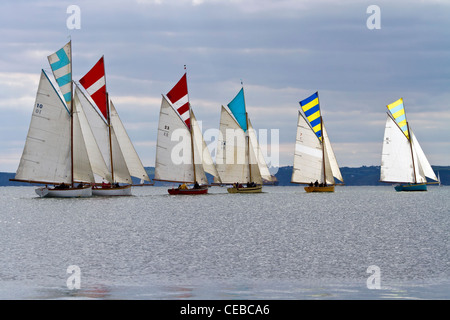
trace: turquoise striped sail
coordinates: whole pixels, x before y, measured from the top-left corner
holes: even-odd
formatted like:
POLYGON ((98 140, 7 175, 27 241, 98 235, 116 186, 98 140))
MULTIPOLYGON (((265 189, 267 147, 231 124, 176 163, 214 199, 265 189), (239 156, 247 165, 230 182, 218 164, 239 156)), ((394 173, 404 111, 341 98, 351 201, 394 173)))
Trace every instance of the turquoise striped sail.
POLYGON ((245 105, 244 92, 242 87, 241 89, 234 99, 227 105, 230 110, 233 114, 236 120, 240 126, 243 130, 245 133, 247 130, 247 124, 246 109, 245 105))
POLYGON ((316 92, 309 97, 299 102, 302 109, 313 130, 319 139, 322 142, 322 134, 321 117, 319 101, 318 92, 316 92))
POLYGON ((409 139, 409 135, 405 112, 404 108, 403 99, 401 98, 396 101, 392 103, 387 105, 387 107, 393 117, 395 121, 408 139, 409 139))
POLYGON ((72 65, 70 60, 71 58, 71 40, 65 46, 56 52, 47 57, 55 78, 60 88, 62 94, 67 105, 69 109, 71 109, 72 93, 72 65))

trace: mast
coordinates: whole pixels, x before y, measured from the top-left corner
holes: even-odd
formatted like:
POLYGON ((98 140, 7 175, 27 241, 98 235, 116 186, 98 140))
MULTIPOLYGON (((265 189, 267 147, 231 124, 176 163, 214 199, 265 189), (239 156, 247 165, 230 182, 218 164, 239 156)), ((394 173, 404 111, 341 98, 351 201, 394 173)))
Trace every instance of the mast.
MULTIPOLYGON (((192 123, 190 123, 190 127, 189 130, 191 137, 191 147, 192 161, 194 177, 194 184, 197 180, 196 179, 196 168, 194 160, 194 147, 193 138, 192 123)), ((189 106, 189 116, 191 119, 191 112, 190 103, 189 106)))
POLYGON ((251 165, 250 160, 250 138, 248 132, 249 125, 248 124, 248 114, 246 111, 246 116, 247 130, 246 134, 247 142, 247 157, 249 168, 249 182, 250 182, 254 181, 252 179, 251 165))
MULTIPOLYGON (((196 176, 196 170, 194 154, 194 149, 193 132, 191 119, 192 119, 191 113, 191 109, 189 97, 189 91, 187 87, 187 91, 189 110, 189 116, 190 120, 189 125, 189 130, 191 139, 191 154, 194 177, 194 183, 197 181, 196 176)), ((186 73, 186 88, 187 86, 187 71, 186 73)), ((184 65, 184 70, 186 70, 186 65, 184 65)))
POLYGON ((243 83, 241 79, 241 84, 243 92, 244 108, 245 108, 246 124, 247 128, 246 132, 247 144, 247 155, 246 153, 249 169, 249 180, 251 180, 247 182, 252 182, 252 176, 250 158, 250 139, 248 131, 249 127, 248 116, 248 114, 246 110, 245 98, 245 94, 243 88, 243 83))
MULTIPOLYGON (((70 72, 71 94, 71 104, 70 108, 71 124, 71 137, 70 141, 71 145, 71 183, 72 189, 74 186, 74 177, 73 158, 73 150, 74 152, 73 143, 73 105, 74 101, 73 100, 74 96, 73 92, 72 73, 72 67, 71 65, 70 72)), ((72 64, 72 51, 71 40, 69 41, 70 45, 70 64, 72 64)))
POLYGON ((409 123, 407 122, 408 136, 409 136, 408 138, 410 146, 411 155, 412 161, 413 170, 414 178, 414 183, 417 183, 417 180, 415 168, 414 156, 413 153, 412 142, 410 138, 411 135, 409 127, 409 123))
POLYGON ((411 136, 411 132, 409 128, 409 124, 407 120, 406 119, 406 112, 404 103, 403 102, 403 107, 405 111, 404 112, 406 123, 408 133, 408 137, 407 138, 409 142, 411 154, 412 163, 414 178, 414 183, 417 183, 417 180, 415 168, 414 156, 413 152, 411 136))
POLYGON ((324 145, 323 125, 323 120, 322 116, 320 116, 321 128, 322 144, 321 142, 322 152, 322 164, 323 168, 324 182, 324 186, 326 183, 326 173, 325 162, 324 145))
MULTIPOLYGON (((324 179, 323 183, 324 183, 325 186, 326 181, 326 177, 325 158, 324 142, 323 123, 323 119, 321 114, 320 112, 321 135, 321 139, 319 138, 320 142, 321 140, 322 154, 322 167, 324 179)), ((319 93, 317 92, 318 105, 320 106, 320 104, 319 93)))
POLYGON ((106 73, 104 60, 104 56, 102 56, 104 69, 103 72, 105 79, 105 87, 106 101, 107 123, 109 139, 110 162, 111 172, 111 179, 113 183, 115 182, 114 173, 113 159, 112 146, 112 131, 111 133, 112 128, 110 118, 110 105, 109 94, 107 90, 106 81, 106 73))
POLYGON ((112 182, 115 182, 114 177, 113 157, 112 150, 112 134, 111 132, 112 128, 110 120, 110 111, 109 100, 109 96, 108 92, 106 92, 107 104, 107 122, 109 137, 109 142, 110 158, 111 174, 111 178, 112 182))

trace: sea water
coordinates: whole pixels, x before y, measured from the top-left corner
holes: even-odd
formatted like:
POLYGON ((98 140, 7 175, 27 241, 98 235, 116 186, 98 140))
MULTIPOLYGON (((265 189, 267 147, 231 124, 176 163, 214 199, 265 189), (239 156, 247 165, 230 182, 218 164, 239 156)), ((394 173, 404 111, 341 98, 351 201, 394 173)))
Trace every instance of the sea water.
POLYGON ((208 195, 186 196, 170 196, 165 187, 133 187, 133 197, 96 197, 80 199, 37 198, 33 187, 0 187, 0 299, 284 299, 450 299, 449 233, 450 229, 450 187, 430 186, 428 192, 407 193, 395 192, 393 186, 373 187, 337 186, 334 194, 305 193, 302 186, 283 187, 266 186, 262 194, 228 194, 225 187, 211 187, 208 195))

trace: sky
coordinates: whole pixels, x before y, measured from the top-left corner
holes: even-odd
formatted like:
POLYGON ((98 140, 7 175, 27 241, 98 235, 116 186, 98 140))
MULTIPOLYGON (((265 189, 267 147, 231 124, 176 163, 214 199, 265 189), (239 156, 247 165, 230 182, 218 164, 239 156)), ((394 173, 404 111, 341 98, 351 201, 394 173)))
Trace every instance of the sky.
MULTIPOLYGON (((266 159, 269 165, 292 165, 298 113, 300 102, 318 90, 322 115, 340 167, 380 166, 387 105, 403 97, 408 121, 432 165, 450 165, 450 1, 426 0, 369 1, 291 0, 183 0, 35 1, 7 0, 0 3, 0 135, 0 171, 15 172, 21 157, 33 109, 41 69, 50 72, 47 56, 62 48, 68 41, 72 40, 73 78, 78 81, 103 55, 105 60, 107 90, 144 165, 154 167, 158 118, 162 94, 166 94, 187 71, 190 104, 205 133, 219 127, 221 106, 229 103, 243 86, 248 114, 257 133, 266 134, 269 147, 266 159), (66 10, 72 5, 79 7, 79 28, 70 28, 74 12, 66 10), (379 9, 377 14, 367 8, 375 4, 379 9), (370 28, 376 24, 381 28, 370 28)), ((206 141, 214 155, 214 139, 206 141)))

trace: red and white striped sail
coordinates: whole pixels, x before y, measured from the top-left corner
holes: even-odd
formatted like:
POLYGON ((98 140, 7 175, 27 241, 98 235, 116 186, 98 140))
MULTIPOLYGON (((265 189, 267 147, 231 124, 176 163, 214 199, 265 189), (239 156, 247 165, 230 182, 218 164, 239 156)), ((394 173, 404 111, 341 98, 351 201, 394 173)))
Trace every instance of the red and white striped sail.
POLYGON ((189 110, 190 108, 188 96, 187 79, 186 72, 176 85, 167 93, 167 97, 179 114, 183 121, 184 121, 188 128, 190 128, 190 115, 189 110))
POLYGON ((109 117, 108 116, 107 107, 106 82, 105 75, 104 60, 102 56, 100 59, 88 73, 84 77, 80 79, 80 83, 86 90, 96 104, 99 109, 105 118, 109 117))

